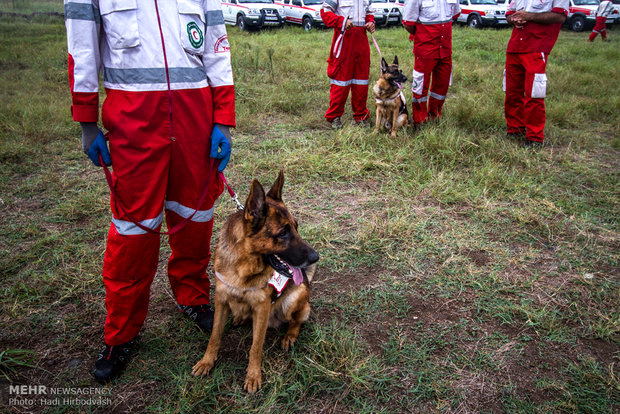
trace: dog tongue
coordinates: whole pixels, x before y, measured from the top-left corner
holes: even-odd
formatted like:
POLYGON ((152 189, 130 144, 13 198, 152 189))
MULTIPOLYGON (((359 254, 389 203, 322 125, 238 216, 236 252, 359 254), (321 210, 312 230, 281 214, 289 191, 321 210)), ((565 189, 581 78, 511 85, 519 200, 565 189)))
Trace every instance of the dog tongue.
POLYGON ((295 285, 300 285, 303 281, 303 277, 302 270, 299 268, 291 266, 291 269, 293 274, 293 278, 295 285))

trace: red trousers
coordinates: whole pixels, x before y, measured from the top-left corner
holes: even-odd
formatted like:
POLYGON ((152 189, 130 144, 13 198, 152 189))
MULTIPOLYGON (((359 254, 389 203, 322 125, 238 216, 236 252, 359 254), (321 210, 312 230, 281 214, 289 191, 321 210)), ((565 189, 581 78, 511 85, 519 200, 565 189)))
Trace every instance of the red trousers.
POLYGON ((172 253, 168 263, 168 277, 177 302, 183 305, 209 304, 209 280, 206 274, 206 268, 210 259, 210 242, 213 223, 213 204, 223 189, 223 184, 217 179, 215 162, 209 157, 212 110, 213 106, 210 88, 172 91, 172 116, 167 92, 131 92, 108 90, 102 113, 103 122, 109 134, 114 186, 117 197, 111 196, 112 224, 109 230, 103 268, 107 314, 105 325, 105 342, 109 345, 120 345, 134 338, 144 322, 147 312, 150 289, 159 261, 160 235, 149 233, 135 225, 122 211, 119 204, 137 221, 154 230, 159 230, 164 214, 169 228, 199 209, 189 222, 178 232, 168 237, 172 253), (209 186, 207 196, 201 206, 196 205, 205 186, 209 186))
POLYGON ((545 112, 545 102, 547 77, 545 72, 547 60, 547 55, 541 52, 535 53, 507 53, 504 84, 505 96, 505 116, 508 133, 526 133, 527 140, 542 142, 544 138, 544 128, 546 119, 545 112))
POLYGON ((451 82, 452 64, 452 60, 451 56, 443 58, 424 58, 416 56, 415 58, 412 85, 413 98, 412 101, 412 113, 414 125, 426 121, 427 117, 436 118, 440 117, 443 105, 451 82), (427 95, 430 87, 430 99, 427 95))
POLYGON ((597 16, 595 25, 589 37, 589 41, 593 41, 599 33, 600 33, 603 40, 606 40, 606 23, 607 17, 599 16, 597 16))
POLYGON ((350 90, 351 94, 351 103, 354 119, 358 121, 367 119, 369 115, 367 104, 370 63, 370 49, 365 27, 353 27, 345 32, 343 39, 341 52, 338 58, 335 57, 334 44, 339 35, 339 28, 335 29, 328 64, 328 75, 330 79, 330 104, 324 116, 329 123, 334 119, 343 115, 347 98, 350 90))

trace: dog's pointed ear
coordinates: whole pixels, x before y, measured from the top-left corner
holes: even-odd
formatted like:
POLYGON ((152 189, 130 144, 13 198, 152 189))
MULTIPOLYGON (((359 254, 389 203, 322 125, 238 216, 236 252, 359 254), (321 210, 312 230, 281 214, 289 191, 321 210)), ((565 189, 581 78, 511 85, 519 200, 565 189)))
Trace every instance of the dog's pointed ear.
POLYGON ((246 221, 250 222, 252 229, 257 230, 263 226, 267 215, 267 206, 264 189, 258 180, 254 179, 252 182, 251 189, 245 204, 244 215, 246 221))
POLYGON ((387 67, 388 67, 387 63, 383 57, 381 59, 381 72, 384 73, 387 71, 387 67))
POLYGON ((284 175, 282 170, 280 170, 279 174, 276 180, 271 188, 267 194, 267 196, 277 201, 282 201, 282 189, 284 182, 284 175))
POLYGON ((394 65, 399 65, 398 61, 398 57, 396 55, 393 62, 394 65))

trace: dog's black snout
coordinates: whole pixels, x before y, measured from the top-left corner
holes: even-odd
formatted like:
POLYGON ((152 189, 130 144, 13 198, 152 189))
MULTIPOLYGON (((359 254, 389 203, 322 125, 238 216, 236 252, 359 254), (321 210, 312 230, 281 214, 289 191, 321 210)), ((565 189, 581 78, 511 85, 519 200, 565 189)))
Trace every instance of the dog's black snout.
POLYGON ((312 249, 309 254, 308 257, 308 263, 311 264, 312 264, 318 261, 319 260, 319 256, 317 252, 316 251, 312 249))

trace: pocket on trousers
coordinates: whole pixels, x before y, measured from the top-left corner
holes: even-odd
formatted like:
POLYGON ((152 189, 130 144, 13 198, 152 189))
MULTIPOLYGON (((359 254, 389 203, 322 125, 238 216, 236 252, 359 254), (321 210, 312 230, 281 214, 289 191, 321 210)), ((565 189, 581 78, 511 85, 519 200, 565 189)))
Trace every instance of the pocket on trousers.
POLYGON ((136 0, 117 0, 115 1, 104 1, 100 2, 100 12, 105 35, 112 49, 122 49, 135 47, 140 45, 140 41, 136 0))
POLYGON ((545 98, 546 94, 547 81, 547 77, 545 73, 535 73, 532 86, 531 97, 534 98, 545 98))
POLYGON ((424 73, 419 72, 415 70, 413 70, 412 81, 412 92, 415 94, 421 95, 423 91, 424 79, 424 73))
POLYGON ((327 61, 327 76, 331 79, 335 79, 338 75, 340 71, 340 64, 339 60, 333 57, 330 57, 327 61))

